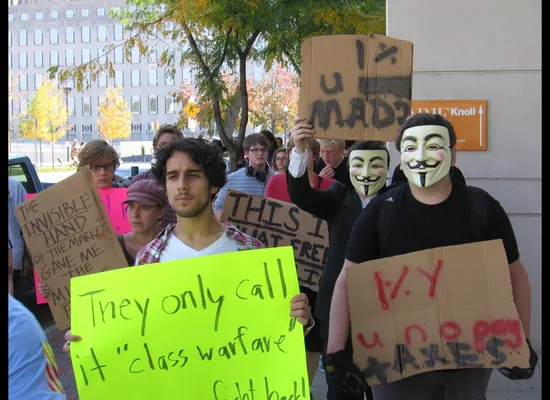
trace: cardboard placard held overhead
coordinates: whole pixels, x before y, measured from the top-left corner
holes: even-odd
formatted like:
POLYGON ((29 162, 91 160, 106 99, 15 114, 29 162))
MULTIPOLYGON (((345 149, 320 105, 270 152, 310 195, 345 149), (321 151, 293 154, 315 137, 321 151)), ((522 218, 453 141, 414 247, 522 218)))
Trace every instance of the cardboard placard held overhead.
POLYGON ((299 115, 307 120, 316 130, 316 138, 328 138, 348 140, 370 140, 393 141, 400 126, 410 114, 412 89, 413 43, 382 35, 333 35, 307 38, 302 43, 301 85, 299 95, 299 115))
POLYGON ((16 214, 22 228, 23 235, 41 282, 49 286, 51 293, 48 300, 57 328, 61 330, 70 327, 70 281, 71 277, 125 267, 127 263, 101 200, 99 193, 94 184, 88 166, 60 182, 22 203, 16 207, 16 214))
POLYGON ((310 214, 289 203, 273 199, 256 196, 228 189, 220 221, 231 223, 244 233, 256 238, 269 248, 288 246, 293 246, 300 285, 318 291, 320 281, 328 255, 328 229, 325 221, 310 214))
POLYGON ((362 263, 347 269, 347 283, 351 318, 354 361, 364 373, 369 385, 392 382, 419 373, 445 369, 519 367, 529 367, 529 351, 522 325, 513 300, 509 267, 501 239, 469 244, 436 248, 362 263))

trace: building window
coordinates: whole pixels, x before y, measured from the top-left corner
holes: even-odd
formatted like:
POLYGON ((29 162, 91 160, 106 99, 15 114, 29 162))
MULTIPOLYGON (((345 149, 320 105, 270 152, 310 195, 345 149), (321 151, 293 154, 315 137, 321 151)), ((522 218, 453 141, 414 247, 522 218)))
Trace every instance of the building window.
POLYGON ((167 86, 171 86, 175 85, 175 81, 171 73, 172 71, 171 69, 167 68, 165 70, 165 85, 167 86))
POLYGON ((74 66, 75 64, 75 54, 73 49, 67 49, 65 53, 66 65, 67 66, 74 66))
POLYGON ((8 68, 12 68, 12 54, 10 53, 8 53, 8 68))
POLYGON ((74 10, 66 10, 65 15, 66 18, 74 18, 74 10))
POLYGON ((158 76, 157 69, 149 69, 148 72, 148 85, 151 86, 157 86, 158 84, 158 76))
POLYGON ((82 63, 86 63, 90 62, 91 57, 91 53, 90 49, 82 49, 81 57, 81 61, 82 63))
POLYGON ((8 32, 8 46, 11 47, 12 45, 12 33, 10 29, 8 32))
POLYGON ((73 97, 69 97, 68 100, 68 105, 69 115, 71 116, 75 116, 75 98, 73 97))
POLYGON ((141 105, 140 96, 138 95, 132 95, 131 98, 131 112, 134 114, 140 114, 141 112, 141 105))
POLYGON ((73 78, 69 78, 65 81, 65 85, 63 86, 69 87, 73 89, 75 88, 75 79, 73 78))
POLYGON ((37 67, 43 67, 43 55, 42 51, 39 51, 34 53, 34 66, 37 67))
POLYGON ((66 27, 65 30, 65 35, 66 43, 74 43, 75 40, 74 35, 74 27, 66 27))
POLYGON ((28 66, 28 62, 27 53, 25 52, 19 52, 19 68, 27 68, 28 66))
POLYGON ((90 26, 82 26, 81 36, 81 40, 83 43, 87 43, 90 42, 90 26))
POLYGON ((135 87, 140 86, 140 70, 132 70, 131 73, 131 86, 135 87))
POLYGON ((118 70, 116 71, 115 72, 115 86, 124 86, 124 75, 123 71, 119 70, 118 70))
MULTIPOLYGON (((26 46, 27 44, 27 32, 25 29, 18 31, 19 35, 19 46, 26 46)), ((11 44, 11 34, 10 36, 10 46, 11 44)))
POLYGON ((98 106, 102 106, 103 104, 107 103, 107 99, 106 96, 99 96, 98 102, 98 106))
POLYGON ((28 100, 26 99, 20 99, 19 103, 20 105, 20 114, 23 114, 27 108, 28 104, 28 100))
POLYGON ((172 95, 166 95, 166 103, 165 101, 166 113, 169 114, 174 114, 175 112, 175 105, 176 107, 175 101, 172 95))
POLYGON ((59 64, 59 55, 57 50, 51 50, 50 53, 50 66, 58 66, 59 64))
POLYGON ((36 15, 36 20, 43 20, 44 18, 44 13, 42 12, 37 12, 36 15))
POLYGON ((9 14, 8 17, 8 22, 14 22, 14 14, 9 14))
POLYGON ((105 16, 105 8, 98 8, 96 14, 98 16, 105 16))
POLYGON ((43 43, 43 33, 42 29, 34 29, 34 44, 37 45, 42 45, 43 43))
POLYGON ((107 61, 107 56, 104 51, 104 49, 99 49, 98 48, 97 53, 98 62, 102 63, 106 63, 107 61))
POLYGON ((58 29, 56 28, 50 28, 50 44, 58 44, 59 40, 58 29))
POLYGON ((98 40, 99 42, 103 42, 107 41, 107 29, 105 25, 99 25, 97 28, 98 40))
POLYGON ((114 60, 115 64, 122 64, 123 62, 123 51, 122 47, 116 47, 114 50, 114 60))
POLYGON ((119 41, 123 40, 123 29, 121 24, 115 24, 114 27, 114 40, 119 41))
POLYGON ((27 13, 22 13, 21 16, 21 21, 28 21, 29 19, 29 14, 27 13))
POLYGON ((137 47, 133 47, 131 51, 131 63, 139 63, 140 61, 140 55, 139 50, 137 47))
POLYGON ((81 12, 81 17, 89 17, 89 9, 82 9, 81 12))
POLYGON ((19 77, 19 90, 24 91, 28 90, 27 74, 21 74, 19 77))
POLYGON ((58 19, 59 17, 59 12, 57 11, 52 11, 50 15, 50 18, 53 19, 58 19))
POLYGON ((158 97, 155 95, 149 95, 149 114, 157 114, 158 112, 158 97))
POLYGON ((40 74, 35 74, 34 76, 34 80, 35 90, 38 90, 40 87, 42 83, 42 75, 40 74))
POLYGON ((151 63, 156 63, 158 58, 157 55, 157 46, 155 45, 153 45, 148 52, 148 62, 151 63))
POLYGON ((83 97, 82 100, 82 115, 85 116, 90 116, 91 114, 91 97, 83 97))
POLYGON ((100 72, 98 76, 98 86, 101 88, 106 88, 107 86, 107 73, 105 72, 100 72))

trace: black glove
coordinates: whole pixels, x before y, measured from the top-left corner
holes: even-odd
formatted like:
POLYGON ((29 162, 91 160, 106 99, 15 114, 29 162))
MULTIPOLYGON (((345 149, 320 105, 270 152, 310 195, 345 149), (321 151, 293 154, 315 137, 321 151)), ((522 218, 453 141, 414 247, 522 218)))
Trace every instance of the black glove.
POLYGON ((325 370, 327 375, 327 379, 331 382, 331 386, 336 387, 341 391, 348 394, 357 395, 363 395, 366 389, 367 384, 361 371, 353 362, 351 355, 343 350, 340 350, 335 353, 327 354, 325 370))
POLYGON ((538 362, 538 356, 532 348, 530 343, 528 339, 526 339, 530 352, 529 360, 530 368, 522 368, 516 367, 508 368, 504 367, 499 369, 499 372, 506 377, 511 380, 524 380, 529 379, 533 376, 536 366, 538 362))

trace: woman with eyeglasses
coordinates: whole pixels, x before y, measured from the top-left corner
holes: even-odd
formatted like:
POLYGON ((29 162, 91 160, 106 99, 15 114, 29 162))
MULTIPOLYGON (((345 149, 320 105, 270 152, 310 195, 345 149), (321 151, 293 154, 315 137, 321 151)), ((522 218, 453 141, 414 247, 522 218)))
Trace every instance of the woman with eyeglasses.
POLYGON ((274 154, 274 163, 273 170, 278 174, 285 173, 288 167, 289 163, 289 158, 287 153, 287 149, 284 147, 277 149, 274 154))
POLYGON ((115 175, 116 170, 120 164, 120 160, 117 152, 113 147, 103 140, 92 140, 83 147, 79 154, 78 170, 85 166, 89 166, 93 180, 97 188, 126 188, 130 186, 130 180, 115 175))

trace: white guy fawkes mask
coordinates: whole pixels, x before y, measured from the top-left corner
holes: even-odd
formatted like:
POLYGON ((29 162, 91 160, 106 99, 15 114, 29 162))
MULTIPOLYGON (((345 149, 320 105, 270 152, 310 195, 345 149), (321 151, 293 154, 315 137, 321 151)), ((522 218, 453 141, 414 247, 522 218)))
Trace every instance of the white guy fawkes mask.
POLYGON ((353 150, 349 156, 349 172, 351 181, 353 186, 359 195, 364 198, 376 194, 386 183, 388 168, 388 153, 384 150, 353 150))
POLYGON ((404 132, 400 143, 401 149, 401 168, 408 180, 418 187, 428 187, 436 183, 448 174, 450 169, 452 156, 451 154, 449 132, 447 128, 439 125, 426 125, 408 128, 404 132))

